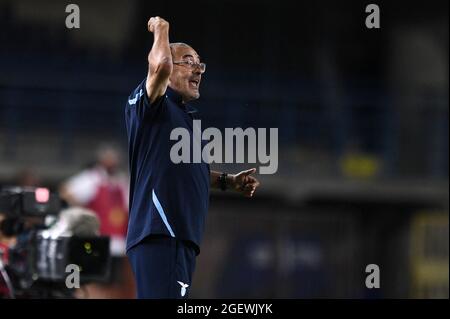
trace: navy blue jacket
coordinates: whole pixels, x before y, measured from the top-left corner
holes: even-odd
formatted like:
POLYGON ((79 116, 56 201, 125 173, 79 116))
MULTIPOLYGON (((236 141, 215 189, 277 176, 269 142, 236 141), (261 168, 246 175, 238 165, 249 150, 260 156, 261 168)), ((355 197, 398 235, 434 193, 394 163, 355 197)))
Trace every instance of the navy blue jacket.
MULTIPOLYGON (((146 92, 146 79, 130 94, 125 110, 125 115, 128 138, 129 152, 130 187, 129 220, 127 238, 127 250, 137 244, 149 234, 162 234, 193 242, 198 248, 198 253, 204 231, 206 217, 209 205, 210 175, 209 165, 205 162, 197 163, 172 163, 170 156, 170 150, 177 140, 170 140, 170 133, 175 128, 181 127, 187 129, 192 137, 193 131, 193 114, 196 110, 189 105, 182 103, 182 97, 176 92, 168 87, 165 94, 150 104, 146 92)), ((193 143, 191 139, 190 147, 191 159, 193 143)))

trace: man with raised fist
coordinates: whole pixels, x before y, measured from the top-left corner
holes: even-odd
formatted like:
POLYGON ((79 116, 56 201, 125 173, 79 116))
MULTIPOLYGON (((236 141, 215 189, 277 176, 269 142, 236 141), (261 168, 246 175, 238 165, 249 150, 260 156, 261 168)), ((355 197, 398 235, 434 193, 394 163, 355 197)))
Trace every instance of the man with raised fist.
POLYGON ((193 114, 197 111, 188 103, 200 97, 199 88, 206 66, 192 47, 184 43, 169 43, 169 22, 159 17, 151 17, 148 22, 148 31, 154 35, 154 42, 148 57, 148 69, 147 76, 129 96, 125 112, 129 149, 130 188, 129 219, 127 239, 127 254, 132 265, 136 281, 138 298, 187 298, 190 291, 196 256, 199 254, 209 202, 210 187, 235 190, 248 197, 252 197, 259 183, 252 175, 257 170, 251 169, 235 174, 228 174, 209 170, 209 164, 203 161, 199 163, 174 163, 170 157, 170 151, 175 141, 170 139, 172 130, 180 127, 188 130, 192 137, 193 129, 193 114))

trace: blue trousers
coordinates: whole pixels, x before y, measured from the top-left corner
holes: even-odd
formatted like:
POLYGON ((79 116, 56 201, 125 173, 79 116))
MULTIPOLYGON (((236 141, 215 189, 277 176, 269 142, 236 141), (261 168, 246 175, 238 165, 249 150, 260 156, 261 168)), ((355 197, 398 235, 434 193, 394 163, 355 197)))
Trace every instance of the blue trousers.
POLYGON ((148 236, 142 241, 128 250, 127 255, 129 259, 134 273, 137 290, 137 298, 142 299, 184 299, 188 297, 191 286, 193 273, 195 268, 196 256, 195 246, 187 242, 166 236, 148 236))

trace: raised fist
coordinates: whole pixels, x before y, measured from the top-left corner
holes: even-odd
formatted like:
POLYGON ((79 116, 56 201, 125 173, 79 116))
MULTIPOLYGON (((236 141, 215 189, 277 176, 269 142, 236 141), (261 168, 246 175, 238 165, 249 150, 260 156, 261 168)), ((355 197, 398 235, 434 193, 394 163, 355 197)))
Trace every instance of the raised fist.
POLYGON ((153 33, 158 30, 161 29, 168 29, 169 27, 169 23, 165 20, 164 19, 157 16, 155 17, 151 17, 148 22, 148 31, 153 33))

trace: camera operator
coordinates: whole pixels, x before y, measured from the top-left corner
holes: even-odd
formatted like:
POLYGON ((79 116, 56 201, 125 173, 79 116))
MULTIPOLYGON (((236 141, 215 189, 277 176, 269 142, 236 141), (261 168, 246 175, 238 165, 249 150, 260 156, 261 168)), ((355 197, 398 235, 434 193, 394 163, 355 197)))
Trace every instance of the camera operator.
POLYGON ((8 271, 8 267, 10 260, 10 251, 21 245, 27 245, 28 238, 31 234, 30 230, 37 230, 44 227, 44 218, 40 217, 24 217, 20 218, 8 216, 6 213, 0 211, 0 298, 11 298, 13 286, 12 282, 14 279, 14 274, 8 271), (7 285, 7 279, 9 282, 10 286, 7 285))
POLYGON ((89 209, 78 207, 63 208, 61 198, 55 193, 51 193, 47 188, 35 188, 10 187, 0 190, 0 228, 0 298, 77 298, 79 293, 75 288, 84 288, 79 286, 91 283, 104 282, 108 275, 110 266, 109 237, 100 235, 99 228, 100 224, 99 219, 95 213, 89 209), (78 266, 77 284, 72 287, 67 281, 67 266, 78 266))

